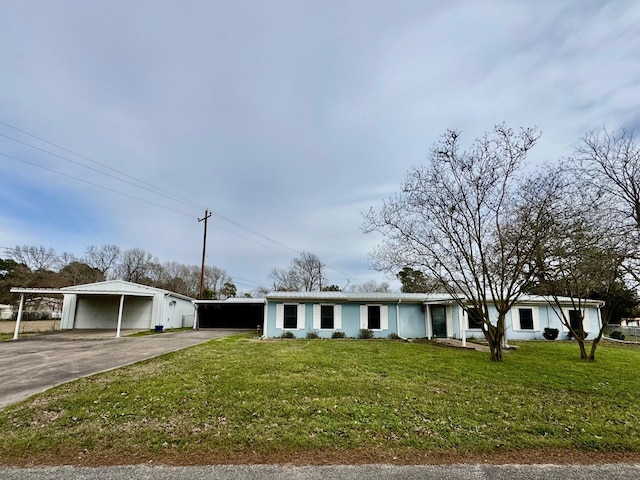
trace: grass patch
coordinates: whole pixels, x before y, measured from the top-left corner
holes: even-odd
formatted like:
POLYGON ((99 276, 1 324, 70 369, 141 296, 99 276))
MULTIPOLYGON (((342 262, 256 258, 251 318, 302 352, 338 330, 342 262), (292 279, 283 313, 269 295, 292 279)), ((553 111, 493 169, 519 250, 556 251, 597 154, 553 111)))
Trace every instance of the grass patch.
POLYGON ((138 337, 152 335, 160 334, 168 332, 175 332, 193 330, 193 327, 180 327, 182 328, 165 329, 161 332, 159 332, 154 329, 147 330, 133 333, 125 336, 130 337, 138 337))
POLYGON ((0 462, 13 463, 47 457, 62 461, 86 454, 102 457, 134 456, 162 459, 166 454, 204 456, 210 461, 246 454, 264 456, 330 451, 353 452, 367 450, 392 455, 405 451, 433 452, 454 451, 475 454, 533 449, 561 449, 607 452, 640 452, 640 416, 636 408, 640 376, 633 367, 640 359, 640 349, 606 344, 599 348, 597 363, 580 362, 575 342, 524 342, 500 364, 491 364, 484 353, 407 342, 317 341, 264 342, 238 337, 209 343, 57 387, 0 412, 0 462))

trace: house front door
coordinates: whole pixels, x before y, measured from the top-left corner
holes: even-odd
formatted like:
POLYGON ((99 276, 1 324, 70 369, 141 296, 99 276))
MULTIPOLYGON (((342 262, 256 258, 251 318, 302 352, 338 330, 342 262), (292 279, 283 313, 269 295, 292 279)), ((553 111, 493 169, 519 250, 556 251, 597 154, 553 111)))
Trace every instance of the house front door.
POLYGON ((438 337, 447 338, 446 315, 446 307, 441 305, 431 305, 430 308, 432 327, 433 336, 438 337))

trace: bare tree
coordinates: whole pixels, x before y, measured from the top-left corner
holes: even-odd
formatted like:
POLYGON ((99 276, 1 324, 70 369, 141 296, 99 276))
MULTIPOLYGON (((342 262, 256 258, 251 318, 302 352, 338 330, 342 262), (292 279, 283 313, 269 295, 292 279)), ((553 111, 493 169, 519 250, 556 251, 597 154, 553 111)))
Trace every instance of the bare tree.
POLYGON ((601 191, 592 187, 584 177, 575 175, 575 170, 570 165, 562 164, 548 174, 557 179, 558 197, 545 225, 546 237, 540 244, 532 269, 535 279, 534 292, 546 295, 561 321, 579 345, 581 359, 594 361, 597 347, 610 320, 611 309, 601 309, 601 325, 592 341, 588 354, 584 318, 586 303, 596 294, 601 297, 612 298, 615 290, 619 288, 624 275, 623 268, 634 246, 624 229, 619 228, 620 217, 615 214, 615 206, 602 197, 601 191), (570 310, 565 309, 568 302, 570 310))
POLYGON ((155 275, 159 262, 151 253, 139 248, 133 248, 122 252, 119 261, 116 265, 115 270, 117 277, 123 280, 138 283, 149 283, 150 277, 155 275))
POLYGON ((523 179, 522 171, 526 157, 540 136, 535 128, 523 129, 517 134, 503 125, 496 125, 493 131, 474 141, 469 149, 463 150, 460 143, 460 132, 449 130, 430 151, 430 164, 411 169, 401 192, 385 202, 379 211, 371 210, 365 218, 365 231, 379 231, 385 235, 382 245, 372 254, 374 267, 394 273, 405 267, 417 268, 430 275, 453 297, 460 307, 481 319, 485 337, 490 347, 492 361, 501 361, 506 314, 522 294, 531 277, 531 259, 544 235, 547 212, 554 195, 554 187, 548 178, 523 179))
POLYGON ((294 258, 288 268, 284 269, 274 268, 270 276, 273 282, 274 290, 287 291, 307 291, 321 290, 326 281, 324 274, 324 265, 316 255, 308 252, 302 252, 299 257, 294 258))
POLYGON ((204 277, 204 297, 212 299, 221 299, 221 293, 225 284, 232 281, 231 277, 223 270, 214 266, 205 266, 204 277))
POLYGON ((47 248, 43 246, 34 246, 24 245, 22 246, 17 246, 9 250, 9 256, 17 262, 26 265, 31 271, 46 270, 51 270, 58 265, 59 259, 53 248, 47 248))
POLYGON ((374 280, 369 280, 361 284, 350 285, 347 289, 348 292, 359 293, 390 293, 390 285, 386 282, 378 282, 374 280))
POLYGON ((635 137, 634 133, 621 129, 619 133, 611 132, 604 128, 599 131, 591 131, 582 138, 576 148, 575 155, 568 166, 576 172, 576 177, 589 184, 590 188, 597 191, 601 203, 608 203, 611 207, 611 214, 617 217, 618 221, 615 227, 616 232, 624 232, 632 239, 636 249, 625 262, 626 272, 634 278, 636 284, 640 284, 640 146, 635 137))
POLYGON ((105 278, 110 278, 121 254, 121 250, 119 246, 106 244, 99 247, 94 245, 88 247, 85 254, 84 261, 90 266, 100 271, 105 278))

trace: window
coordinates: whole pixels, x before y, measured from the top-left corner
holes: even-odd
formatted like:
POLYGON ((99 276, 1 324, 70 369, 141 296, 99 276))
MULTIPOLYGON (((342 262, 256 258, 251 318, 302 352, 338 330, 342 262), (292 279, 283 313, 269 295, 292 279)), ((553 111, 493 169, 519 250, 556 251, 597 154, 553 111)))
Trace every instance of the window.
POLYGON ((334 329, 334 305, 321 305, 321 314, 320 329, 334 329))
POLYGON ((583 328, 581 324, 581 316, 579 311, 577 310, 569 310, 569 321, 570 325, 573 330, 578 330, 583 328))
POLYGON ((533 308, 518 308, 520 323, 520 330, 534 330, 533 308))
POLYGON ((468 322, 468 329, 482 329, 484 322, 482 313, 480 309, 474 308, 467 308, 468 322))
POLYGON ((371 330, 381 330, 381 326, 380 305, 369 305, 367 311, 368 315, 367 320, 368 318, 367 328, 371 330))
POLYGON ((298 305, 284 305, 284 315, 283 328, 288 329, 297 329, 297 315, 298 305))

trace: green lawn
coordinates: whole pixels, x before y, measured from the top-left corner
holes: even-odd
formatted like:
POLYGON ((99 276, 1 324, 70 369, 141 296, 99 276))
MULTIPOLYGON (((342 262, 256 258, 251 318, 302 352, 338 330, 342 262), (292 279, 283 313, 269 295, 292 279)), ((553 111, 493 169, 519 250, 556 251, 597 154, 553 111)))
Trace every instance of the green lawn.
POLYGON ((472 454, 555 449, 571 451, 640 452, 639 348, 608 345, 599 348, 597 363, 580 362, 576 344, 565 342, 523 342, 518 350, 506 353, 503 364, 490 364, 487 354, 426 344, 383 340, 327 340, 259 341, 238 337, 209 343, 58 387, 0 412, 0 461, 6 463, 52 458, 67 462, 86 454, 112 464, 137 458, 162 459, 170 455, 231 462, 245 454, 263 458, 331 451, 350 457, 370 450, 383 458, 415 452, 459 452, 472 454))

